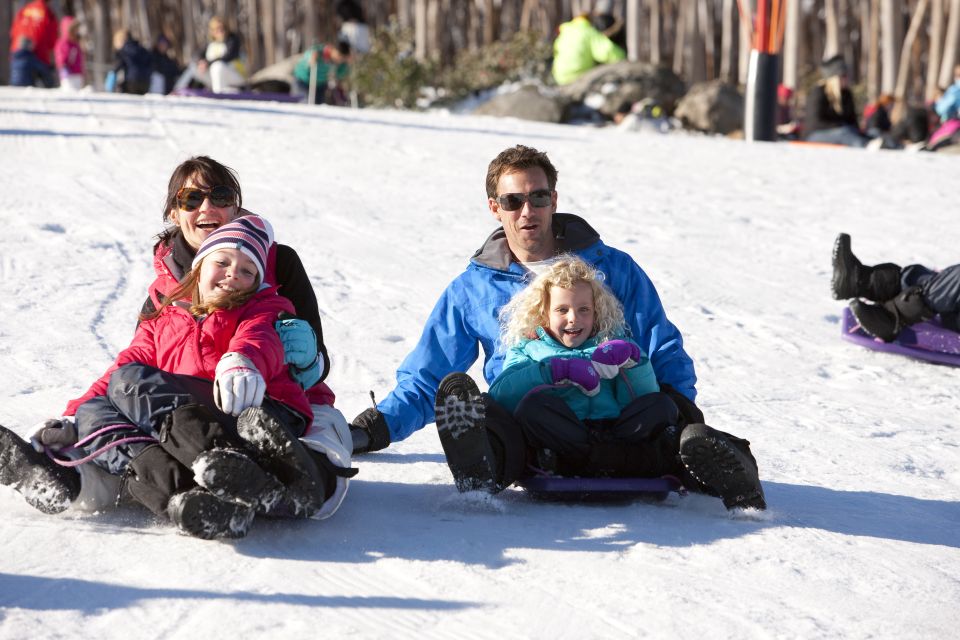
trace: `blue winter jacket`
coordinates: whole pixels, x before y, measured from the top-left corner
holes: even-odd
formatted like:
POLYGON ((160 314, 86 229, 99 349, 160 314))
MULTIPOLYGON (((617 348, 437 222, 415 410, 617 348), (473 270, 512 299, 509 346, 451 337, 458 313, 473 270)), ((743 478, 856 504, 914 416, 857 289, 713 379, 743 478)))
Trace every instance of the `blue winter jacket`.
MULTIPOLYGON (((397 386, 377 405, 389 426, 391 441, 403 440, 415 431, 434 421, 434 400, 440 380, 449 373, 467 371, 476 360, 482 347, 484 354, 484 377, 489 385, 501 371, 505 354, 497 349, 499 331, 498 313, 511 297, 528 284, 528 269, 513 261, 503 229, 497 228, 474 255, 465 271, 447 286, 430 315, 417 345, 401 364, 397 372, 397 386)), ((652 282, 628 254, 605 245, 586 221, 576 215, 556 213, 552 219, 557 250, 576 254, 599 269, 606 277, 605 282, 621 302, 632 337, 649 356, 659 382, 669 384, 692 401, 696 397, 694 365, 683 349, 682 335, 667 318, 652 282)))
POLYGON ((599 392, 593 396, 588 396, 578 388, 570 385, 555 385, 549 363, 553 358, 578 358, 589 360, 598 345, 596 338, 591 338, 578 347, 567 347, 554 339, 541 327, 537 327, 538 338, 524 341, 508 351, 502 370, 490 387, 489 394, 499 404, 512 413, 523 398, 534 389, 551 389, 551 393, 562 399, 580 420, 597 420, 618 417, 626 406, 640 396, 659 391, 655 375, 648 358, 644 355, 637 365, 628 369, 621 369, 619 375, 612 379, 601 379, 599 392))

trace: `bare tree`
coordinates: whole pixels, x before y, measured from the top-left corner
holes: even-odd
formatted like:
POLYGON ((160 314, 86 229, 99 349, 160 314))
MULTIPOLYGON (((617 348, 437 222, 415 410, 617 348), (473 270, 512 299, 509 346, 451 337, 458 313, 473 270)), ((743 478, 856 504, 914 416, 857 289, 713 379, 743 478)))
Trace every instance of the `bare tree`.
POLYGON ((923 22, 928 4, 928 0, 919 0, 911 19, 909 28, 905 37, 900 57, 900 61, 894 95, 896 102, 891 118, 895 121, 901 119, 905 110, 907 84, 911 59, 910 52, 923 22))
POLYGON ((924 102, 933 101, 937 96, 938 90, 938 78, 943 50, 944 18, 944 9, 943 0, 932 0, 931 5, 930 33, 929 42, 929 56, 927 62, 927 70, 924 91, 924 102))
POLYGON ((895 88, 896 72, 898 66, 897 29, 897 0, 881 0, 880 7, 881 41, 881 82, 880 87, 882 93, 893 93, 895 88))
POLYGON ((949 16, 946 33, 945 43, 941 62, 940 71, 939 84, 941 88, 946 88, 952 83, 953 75, 953 67, 957 63, 958 47, 958 42, 960 42, 960 0, 950 0, 949 9, 949 16))

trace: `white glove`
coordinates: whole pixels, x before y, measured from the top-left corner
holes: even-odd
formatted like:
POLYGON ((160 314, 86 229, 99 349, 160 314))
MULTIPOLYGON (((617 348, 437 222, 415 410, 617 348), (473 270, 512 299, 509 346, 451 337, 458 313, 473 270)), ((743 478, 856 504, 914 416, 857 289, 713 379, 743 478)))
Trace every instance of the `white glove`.
POLYGON ((261 405, 265 393, 266 385, 264 379, 250 360, 237 352, 228 352, 222 356, 216 367, 214 385, 214 399, 217 406, 225 413, 237 416, 246 408, 261 405))

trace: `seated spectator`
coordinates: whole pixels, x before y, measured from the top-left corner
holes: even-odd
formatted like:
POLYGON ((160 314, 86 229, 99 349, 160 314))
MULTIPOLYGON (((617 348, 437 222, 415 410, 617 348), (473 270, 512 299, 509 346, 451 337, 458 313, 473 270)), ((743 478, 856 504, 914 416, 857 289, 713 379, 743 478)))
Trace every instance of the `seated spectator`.
POLYGON ((25 36, 21 36, 16 50, 11 55, 11 73, 10 82, 11 86, 27 87, 36 86, 38 80, 43 87, 51 88, 56 86, 54 75, 50 67, 41 62, 34 53, 34 46, 32 40, 25 36))
POLYGON ((312 73, 315 85, 313 99, 314 104, 330 104, 343 106, 347 102, 342 83, 349 75, 349 62, 351 58, 351 47, 347 41, 339 41, 336 46, 323 44, 315 45, 304 52, 294 69, 294 78, 301 93, 309 93, 312 73))
POLYGON ((116 53, 116 61, 114 67, 108 76, 105 89, 111 93, 117 86, 124 93, 142 95, 146 94, 149 89, 152 70, 152 60, 150 54, 132 35, 129 30, 121 29, 115 32, 113 42, 116 53))
POLYGON ((584 13, 567 22, 560 25, 558 35, 554 42, 554 56, 551 74, 558 85, 569 84, 597 65, 618 62, 626 57, 624 50, 613 42, 610 38, 591 24, 588 13, 584 13))
POLYGON ((864 130, 869 137, 874 138, 882 136, 891 133, 892 125, 889 109, 893 106, 894 100, 892 96, 888 94, 883 94, 874 102, 869 104, 865 107, 863 115, 864 121, 864 130))
POLYGON ((151 78, 151 93, 167 94, 171 92, 181 72, 181 68, 178 62, 172 55, 170 40, 165 35, 161 34, 156 39, 151 53, 153 66, 151 78))
POLYGON ((839 54, 821 63, 821 72, 823 79, 813 87, 808 95, 806 108, 805 133, 807 141, 842 145, 864 148, 869 140, 859 129, 853 97, 848 87, 847 65, 839 54))
POLYGON ((948 87, 940 98, 934 103, 934 108, 942 123, 960 117, 960 63, 954 67, 954 83, 948 87))

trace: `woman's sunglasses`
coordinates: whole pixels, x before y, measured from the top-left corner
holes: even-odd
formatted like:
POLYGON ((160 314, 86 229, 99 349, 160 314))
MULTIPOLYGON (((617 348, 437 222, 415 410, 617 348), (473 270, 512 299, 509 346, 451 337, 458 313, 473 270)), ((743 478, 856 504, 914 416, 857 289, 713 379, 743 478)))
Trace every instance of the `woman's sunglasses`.
POLYGON ((552 204, 552 191, 548 189, 541 189, 525 193, 509 193, 498 196, 495 199, 501 209, 508 211, 514 211, 521 208, 525 202, 529 202, 532 207, 545 207, 552 204))
POLYGON ((209 190, 205 190, 189 187, 183 187, 177 193, 176 200, 179 208, 185 211, 190 212, 194 211, 200 207, 205 199, 209 199, 210 203, 214 206, 223 208, 235 205, 237 200, 236 192, 232 187, 226 186, 216 186, 209 190))

